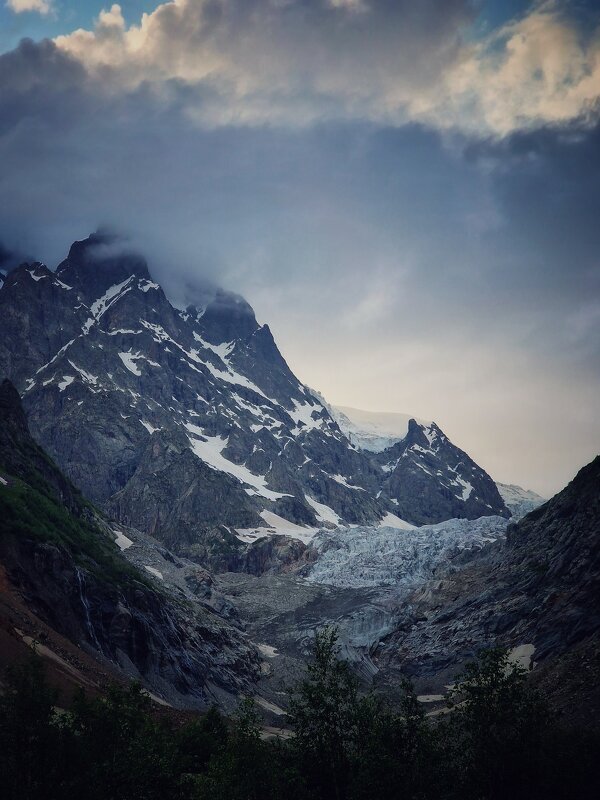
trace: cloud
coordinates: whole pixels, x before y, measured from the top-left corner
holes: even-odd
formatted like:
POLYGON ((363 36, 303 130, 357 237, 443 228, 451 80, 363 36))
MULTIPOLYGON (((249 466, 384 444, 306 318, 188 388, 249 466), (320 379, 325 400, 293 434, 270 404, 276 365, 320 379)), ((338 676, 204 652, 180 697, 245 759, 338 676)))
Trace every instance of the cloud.
POLYGON ((448 113, 453 120, 470 108, 472 112, 463 117, 466 129, 476 133, 480 127, 501 136, 520 130, 552 125, 559 125, 579 120, 582 126, 593 124, 598 119, 600 91, 600 25, 591 32, 580 30, 561 13, 557 3, 545 1, 524 17, 504 26, 485 40, 465 49, 459 62, 452 68, 442 87, 445 97, 432 111, 433 117, 441 122, 448 113))
POLYGON ((52 9, 52 4, 51 0, 6 0, 6 6, 15 13, 32 12, 37 12, 43 15, 49 14, 52 9))
POLYGON ((149 82, 166 87, 172 80, 203 88, 196 101, 190 98, 188 114, 201 125, 248 124, 309 125, 322 120, 366 120, 381 124, 401 125, 414 120, 443 130, 458 129, 470 134, 504 136, 516 131, 577 121, 584 127, 598 119, 600 88, 600 25, 582 31, 555 2, 537 3, 528 13, 482 39, 472 39, 473 4, 464 0, 425 0, 417 4, 408 0, 286 0, 172 0, 143 15, 139 24, 127 26, 118 3, 100 14, 93 31, 81 29, 56 39, 58 47, 75 58, 118 91, 149 82))
POLYGON ((5 246, 1 240, 0 242, 0 273, 4 274, 8 274, 12 269, 28 259, 23 253, 17 252, 5 246))
MULTIPOLYGON (((565 38, 546 74, 560 76, 569 62, 572 88, 580 84, 577 58, 570 62, 564 53, 582 53, 591 77, 594 36, 568 38, 575 25, 549 7, 537 8, 484 42, 466 44, 462 32, 472 23, 471 2, 388 2, 364 2, 362 9, 324 0, 264 0, 163 4, 133 29, 114 5, 100 16, 95 31, 79 32, 62 41, 24 42, 0 58, 0 194, 0 237, 8 251, 27 252, 55 267, 71 243, 103 224, 125 231, 171 297, 181 305, 201 297, 210 282, 246 296, 270 327, 299 377, 348 405, 410 412, 436 421, 498 477, 556 489, 589 456, 600 439, 596 400, 600 387, 599 281, 600 127, 592 113, 556 112, 556 104, 532 103, 524 120, 519 92, 486 94, 486 82, 500 75, 507 87, 522 74, 508 58, 507 45, 534 15, 543 15, 525 42, 548 41, 551 20, 565 38), (475 89, 467 100, 458 71, 475 62, 481 67, 468 74, 475 89), (439 84, 455 83, 446 98, 439 84)), ((542 97, 560 96, 560 80, 541 79, 542 97)), ((540 50, 527 68, 534 71, 547 55, 540 50)))

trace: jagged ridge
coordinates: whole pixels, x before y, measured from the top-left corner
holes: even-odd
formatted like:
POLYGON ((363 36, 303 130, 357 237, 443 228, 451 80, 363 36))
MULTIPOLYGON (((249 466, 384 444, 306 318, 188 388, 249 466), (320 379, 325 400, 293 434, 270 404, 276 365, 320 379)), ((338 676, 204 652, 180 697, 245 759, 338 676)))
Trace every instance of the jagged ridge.
MULTIPOLYGON (((145 261, 108 234, 97 234, 74 244, 55 274, 41 264, 23 265, 9 274, 0 293, 0 372, 9 376, 23 394, 28 419, 35 436, 84 493, 127 524, 132 524, 190 553, 217 534, 224 548, 236 547, 235 528, 267 527, 264 511, 301 525, 314 527, 339 521, 355 524, 375 523, 393 511, 413 522, 508 512, 482 469, 472 498, 462 498, 459 482, 465 479, 454 461, 442 490, 435 476, 415 494, 402 465, 390 475, 386 468, 395 451, 386 451, 387 462, 353 447, 323 402, 297 380, 282 357, 267 325, 259 325, 251 307, 239 296, 218 290, 205 308, 174 309, 150 275, 145 261), (435 494, 452 493, 451 502, 440 503, 435 494)), ((421 459, 414 447, 405 447, 414 466, 421 459)))

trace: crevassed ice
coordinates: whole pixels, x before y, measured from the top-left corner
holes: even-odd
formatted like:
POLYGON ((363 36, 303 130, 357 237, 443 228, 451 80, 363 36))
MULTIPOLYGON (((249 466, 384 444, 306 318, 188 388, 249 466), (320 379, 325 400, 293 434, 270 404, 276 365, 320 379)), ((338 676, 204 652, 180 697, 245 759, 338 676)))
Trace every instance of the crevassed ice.
POLYGON ((307 577, 309 581, 342 587, 354 588, 384 586, 392 586, 396 589, 409 588, 432 577, 435 568, 444 563, 454 554, 461 550, 477 549, 504 536, 508 521, 502 517, 492 516, 473 520, 455 519, 440 523, 407 530, 401 530, 385 527, 364 526, 319 532, 312 542, 318 553, 318 558, 307 577))

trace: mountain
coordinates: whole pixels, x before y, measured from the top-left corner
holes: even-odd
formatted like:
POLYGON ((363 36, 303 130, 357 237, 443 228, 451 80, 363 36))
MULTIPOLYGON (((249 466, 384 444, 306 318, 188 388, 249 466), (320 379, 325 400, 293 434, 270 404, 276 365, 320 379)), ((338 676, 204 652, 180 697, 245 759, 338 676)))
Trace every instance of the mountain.
POLYGON ((157 537, 181 554, 219 558, 240 548, 238 529, 268 529, 274 519, 310 528, 333 524, 374 524, 395 514, 413 523, 487 514, 509 514, 491 479, 436 429, 411 422, 405 439, 376 455, 352 445, 322 400, 295 377, 277 347, 268 325, 259 325, 249 303, 232 293, 217 289, 203 307, 175 308, 149 273, 146 261, 112 235, 97 233, 71 246, 68 256, 54 273, 41 263, 24 264, 9 273, 0 291, 0 373, 10 378, 20 391, 33 435, 83 493, 119 521, 157 537))
POLYGON ((378 658, 380 668, 388 677, 396 670, 416 677, 426 691, 439 691, 454 676, 458 664, 470 658, 481 648, 499 644, 512 648, 530 664, 535 659, 548 688, 563 698, 565 708, 577 697, 581 714, 590 716, 599 705, 600 647, 600 455, 582 470, 564 490, 517 522, 509 524, 506 536, 480 550, 471 550, 449 565, 440 565, 434 576, 400 598, 393 632, 382 643, 378 658), (586 702, 593 694, 595 702, 586 709, 586 702))
POLYGON ((474 519, 481 516, 495 515, 509 516, 504 503, 492 478, 465 453, 453 444, 436 424, 421 425, 411 418, 406 437, 374 457, 386 476, 382 483, 382 490, 396 507, 399 516, 416 524, 429 524, 452 518, 465 518, 474 519))
POLYGON ((176 564, 181 577, 187 575, 193 590, 173 594, 157 584, 151 569, 142 570, 128 563, 121 550, 130 540, 108 523, 69 481, 31 437, 18 394, 9 381, 0 383, 0 572, 3 581, 0 596, 0 658, 4 664, 28 645, 34 645, 64 681, 98 690, 114 679, 139 679, 165 704, 203 709, 214 703, 233 708, 240 693, 251 692, 259 672, 258 652, 229 618, 232 610, 210 598, 210 579, 194 565, 176 564))
POLYGON ((497 483, 497 487, 500 494, 511 514, 515 519, 519 519, 545 502, 545 499, 532 490, 528 490, 516 485, 497 483))
POLYGON ((490 476, 465 453, 454 445, 437 425, 402 414, 364 411, 348 407, 327 407, 340 428, 357 448, 370 454, 372 461, 382 469, 381 492, 395 507, 394 512, 401 518, 417 525, 432 524, 454 518, 476 519, 481 516, 499 515, 509 517, 510 513, 502 495, 490 476))
MULTIPOLYGON (((387 412, 372 412, 345 406, 329 407, 330 412, 342 431, 357 448, 373 453, 380 453, 405 438, 408 432, 409 421, 414 417, 406 414, 387 412)), ((425 420, 415 419, 420 424, 426 425, 430 423, 425 420)))

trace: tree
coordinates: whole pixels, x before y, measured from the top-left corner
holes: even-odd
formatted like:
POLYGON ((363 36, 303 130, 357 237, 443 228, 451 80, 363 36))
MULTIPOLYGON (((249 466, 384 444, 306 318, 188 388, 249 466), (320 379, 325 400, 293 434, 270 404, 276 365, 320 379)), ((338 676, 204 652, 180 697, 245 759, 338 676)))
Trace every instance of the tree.
POLYGON ((312 659, 307 666, 306 678, 291 691, 288 715, 294 730, 293 745, 299 755, 303 769, 309 781, 323 796, 341 800, 347 796, 352 763, 366 728, 370 728, 376 704, 373 697, 359 698, 357 679, 351 672, 347 663, 338 658, 339 648, 337 631, 333 628, 326 628, 316 634, 312 659))
POLYGON ((175 738, 169 726, 156 720, 150 713, 151 701, 138 682, 126 688, 116 685, 110 686, 106 697, 89 700, 82 694, 77 698, 70 716, 70 724, 76 735, 79 766, 77 771, 80 785, 81 796, 103 800, 127 800, 131 798, 150 800, 160 800, 165 797, 176 796, 178 781, 176 770, 175 738))
POLYGON ((288 800, 306 798, 306 794, 299 789, 298 775, 290 756, 290 750, 285 744, 277 741, 265 741, 261 735, 260 721, 252 698, 246 698, 241 704, 224 747, 211 759, 206 774, 196 778, 197 796, 200 800, 288 800))
POLYGON ((26 662, 6 670, 6 685, 4 693, 0 698, 0 771, 4 796, 16 800, 28 800, 53 797, 58 765, 61 761, 61 729, 55 707, 58 693, 48 685, 41 658, 33 654, 26 662))
POLYGON ((476 661, 468 665, 449 697, 450 714, 445 732, 454 767, 454 779, 460 787, 460 797, 489 798, 535 798, 538 786, 545 781, 545 734, 552 721, 552 715, 540 695, 527 683, 525 670, 510 662, 508 653, 499 647, 481 653, 476 661))

